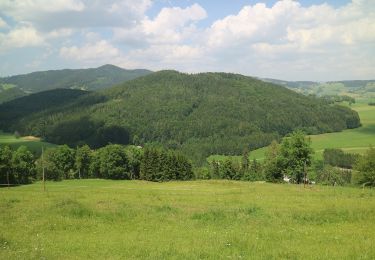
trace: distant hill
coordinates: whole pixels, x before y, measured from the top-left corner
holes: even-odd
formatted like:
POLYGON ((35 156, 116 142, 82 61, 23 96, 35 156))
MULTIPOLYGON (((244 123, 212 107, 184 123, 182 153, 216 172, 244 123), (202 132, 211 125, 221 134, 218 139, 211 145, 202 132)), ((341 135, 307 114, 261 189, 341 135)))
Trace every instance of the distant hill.
POLYGON ((355 98, 374 99, 375 97, 375 80, 359 80, 337 81, 325 82, 303 81, 286 81, 274 79, 264 78, 262 81, 269 82, 283 86, 303 94, 307 95, 311 94, 319 96, 324 96, 345 95, 350 96, 355 98))
POLYGON ((1 85, 1 82, 0 85, 0 104, 26 95, 26 94, 24 91, 17 87, 15 87, 12 85, 5 85, 7 84, 1 85))
POLYGON ((34 109, 35 100, 47 98, 57 90, 32 95, 0 105, 0 128, 12 132, 16 130, 24 134, 40 136, 53 143, 66 143, 72 145, 87 143, 94 147, 110 142, 131 143, 142 145, 151 143, 181 150, 192 159, 199 161, 211 154, 240 154, 245 147, 253 149, 267 145, 273 140, 285 135, 296 129, 302 129, 309 133, 340 131, 347 128, 354 128, 360 125, 358 114, 346 107, 328 105, 323 100, 302 95, 277 85, 237 74, 219 73, 203 73, 191 75, 172 71, 161 71, 120 84, 111 88, 92 93, 73 93, 79 96, 72 98, 63 98, 53 106, 34 109), (23 104, 28 104, 32 107, 25 109, 23 104), (26 110, 34 111, 29 114, 26 110))
POLYGON ((61 109, 61 106, 68 104, 71 102, 76 102, 80 96, 89 94, 90 92, 85 91, 81 90, 65 89, 55 89, 32 94, 15 99, 0 105, 0 116, 1 122, 5 121, 9 124, 16 122, 20 119, 36 113, 48 110, 49 111, 54 108, 58 108, 61 109))
POLYGON ((112 86, 119 83, 137 78, 151 73, 151 71, 142 69, 132 70, 127 70, 111 65, 105 65, 97 68, 83 69, 75 69, 53 70, 29 73, 29 74, 0 78, 0 89, 5 90, 0 92, 0 103, 11 100, 11 99, 28 94, 48 90, 60 88, 67 89, 91 90, 96 90, 112 86))

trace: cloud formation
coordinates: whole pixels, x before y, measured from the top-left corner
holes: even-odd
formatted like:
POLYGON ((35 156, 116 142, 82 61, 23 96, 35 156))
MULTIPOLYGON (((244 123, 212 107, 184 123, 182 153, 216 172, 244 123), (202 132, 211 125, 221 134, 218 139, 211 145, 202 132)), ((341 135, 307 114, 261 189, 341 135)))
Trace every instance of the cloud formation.
POLYGON ((226 71, 242 73, 248 75, 295 80, 330 80, 375 78, 375 6, 371 0, 354 0, 350 3, 336 8, 328 4, 302 6, 298 1, 282 0, 271 6, 261 3, 245 6, 237 13, 230 14, 217 20, 210 21, 208 26, 203 26, 201 21, 210 19, 210 10, 205 10, 198 2, 185 7, 162 7, 154 17, 147 14, 153 4, 151 0, 132 1, 128 0, 119 1, 57 0, 48 5, 42 0, 21 1, 12 5, 13 1, 5 0, 0 4, 0 31, 0 53, 6 52, 13 48, 37 47, 48 45, 52 50, 50 60, 58 63, 60 59, 65 62, 77 63, 83 66, 97 66, 106 63, 112 63, 129 68, 147 68, 156 70, 170 68, 191 72, 208 71, 226 71))

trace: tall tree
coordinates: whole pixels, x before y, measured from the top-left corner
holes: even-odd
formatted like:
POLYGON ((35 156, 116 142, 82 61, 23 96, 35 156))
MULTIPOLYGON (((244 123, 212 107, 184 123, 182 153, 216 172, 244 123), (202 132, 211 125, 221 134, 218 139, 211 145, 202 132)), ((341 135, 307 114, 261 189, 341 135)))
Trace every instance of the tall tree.
POLYGON ((266 151, 264 165, 263 169, 266 180, 272 182, 277 182, 282 180, 283 176, 283 170, 280 163, 280 145, 275 141, 273 141, 266 151))
POLYGON ((55 148, 51 148, 47 149, 44 155, 43 162, 40 157, 38 160, 38 172, 40 173, 42 165, 45 169, 46 174, 46 178, 52 180, 59 180, 64 179, 73 178, 75 157, 74 156, 74 150, 70 148, 66 145, 62 145, 55 148))
POLYGON ((244 174, 249 168, 249 152, 248 148, 245 148, 242 155, 241 164, 241 170, 244 174))
POLYGON ((311 147, 311 140, 305 136, 305 134, 301 131, 294 131, 289 138, 284 138, 281 144, 280 151, 282 168, 283 172, 291 178, 293 182, 300 183, 303 181, 305 169, 310 166, 312 161, 312 155, 313 151, 311 147))
POLYGON ((222 165, 221 170, 221 178, 226 179, 235 179, 236 174, 236 170, 231 160, 229 159, 226 159, 222 165))
POLYGON ((13 181, 13 177, 11 173, 12 167, 11 163, 12 157, 12 151, 9 146, 0 146, 0 184, 7 184, 12 182, 13 181))
POLYGON ((75 167, 77 171, 78 175, 78 178, 88 178, 89 176, 90 165, 92 160, 92 152, 89 146, 88 145, 84 145, 82 146, 77 148, 75 155, 75 167))
POLYGON ((66 145, 60 145, 62 146, 58 146, 53 154, 52 160, 61 176, 66 179, 72 178, 74 167, 75 158, 74 157, 75 151, 66 145))
POLYGON ((108 145, 98 150, 99 154, 100 166, 99 164, 100 177, 108 179, 130 179, 130 176, 128 160, 124 147, 120 145, 108 145))
POLYGON ((36 176, 36 168, 33 154, 28 150, 26 146, 20 146, 17 150, 13 152, 12 161, 12 168, 15 180, 18 184, 26 184, 31 182, 36 176))
POLYGON ((129 162, 130 179, 139 179, 140 177, 140 171, 141 163, 143 155, 142 149, 138 147, 132 146, 131 146, 126 149, 126 152, 129 162))

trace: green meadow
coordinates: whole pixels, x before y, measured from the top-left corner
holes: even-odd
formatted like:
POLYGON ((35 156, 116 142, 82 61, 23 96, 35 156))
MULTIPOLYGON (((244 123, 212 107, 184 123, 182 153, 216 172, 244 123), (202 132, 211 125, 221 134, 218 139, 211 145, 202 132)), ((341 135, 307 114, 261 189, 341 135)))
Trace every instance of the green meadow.
POLYGON ((12 134, 6 133, 0 131, 0 145, 7 145, 11 147, 12 149, 16 149, 20 146, 23 145, 27 147, 28 147, 28 149, 34 153, 39 154, 41 153, 42 145, 45 149, 46 148, 53 146, 55 146, 53 144, 41 141, 39 138, 31 137, 21 137, 17 138, 16 136, 12 134))
POLYGON ((340 148, 347 152, 356 153, 362 153, 369 148, 370 145, 375 145, 375 106, 370 106, 366 104, 353 104, 352 109, 356 110, 359 114, 362 123, 362 127, 354 129, 346 130, 336 133, 331 133, 316 135, 311 136, 312 143, 312 147, 315 149, 317 156, 321 156, 325 148, 340 148))
MULTIPOLYGON (((361 154, 368 149, 370 145, 375 145, 375 106, 370 106, 366 103, 358 103, 351 106, 352 109, 358 112, 361 120, 362 126, 358 128, 354 129, 345 130, 341 132, 329 133, 310 136, 312 143, 312 147, 315 152, 315 158, 320 159, 325 148, 338 148, 342 149, 346 152, 355 153, 359 153, 361 154)), ((254 159, 263 160, 267 149, 268 148, 264 147, 250 152, 250 159, 254 159)), ((223 160, 228 157, 234 160, 240 160, 241 156, 230 156, 215 155, 208 157, 207 161, 218 160, 223 160)))
POLYGON ((375 259, 375 190, 344 187, 331 187, 315 186, 305 188, 299 185, 259 183, 227 181, 199 181, 156 183, 135 181, 84 180, 67 180, 60 182, 47 182, 45 193, 40 182, 29 185, 0 189, 0 259, 216 259, 375 259))

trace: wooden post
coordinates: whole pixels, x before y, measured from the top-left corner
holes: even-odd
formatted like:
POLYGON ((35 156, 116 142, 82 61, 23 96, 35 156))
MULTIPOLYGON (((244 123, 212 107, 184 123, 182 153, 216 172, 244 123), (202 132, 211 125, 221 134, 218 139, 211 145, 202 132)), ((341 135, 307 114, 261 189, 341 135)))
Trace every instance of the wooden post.
POLYGON ((306 186, 306 181, 307 183, 306 176, 307 178, 306 173, 306 160, 304 163, 304 189, 306 186))
POLYGON ((42 145, 42 153, 41 157, 42 161, 42 172, 43 188, 44 193, 45 191, 45 176, 44 161, 44 150, 42 145))
POLYGON ((7 186, 9 190, 10 187, 9 174, 9 169, 7 172, 7 186))

